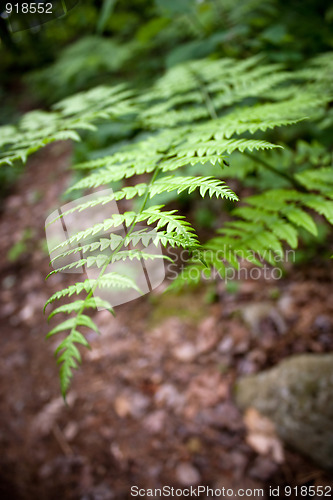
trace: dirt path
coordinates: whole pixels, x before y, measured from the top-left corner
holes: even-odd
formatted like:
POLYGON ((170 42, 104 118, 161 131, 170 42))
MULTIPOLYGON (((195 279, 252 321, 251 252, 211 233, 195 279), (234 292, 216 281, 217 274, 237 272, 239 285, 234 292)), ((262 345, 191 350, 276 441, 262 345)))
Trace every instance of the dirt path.
POLYGON ((55 341, 43 341, 48 329, 42 308, 48 296, 71 278, 59 275, 45 283, 44 278, 48 271, 48 259, 42 244, 44 221, 49 212, 59 205, 59 197, 68 181, 69 147, 64 143, 47 149, 31 160, 14 193, 6 199, 0 227, 1 331, 0 433, 1 455, 0 498, 6 500, 24 499, 101 500, 130 498, 130 487, 160 488, 166 485, 182 488, 198 484, 219 488, 265 488, 269 485, 326 484, 329 479, 323 472, 293 452, 287 450, 282 464, 276 463, 273 458, 259 455, 246 443, 246 430, 243 419, 232 401, 232 385, 236 377, 268 367, 294 352, 323 352, 332 350, 332 270, 330 264, 320 263, 291 271, 287 277, 278 281, 245 281, 232 293, 227 293, 223 284, 219 284, 217 301, 210 303, 207 287, 175 297, 156 293, 120 307, 116 319, 103 311, 95 317, 103 335, 87 333, 93 349, 84 353, 83 367, 76 375, 66 408, 60 396, 57 368, 53 358, 55 341))

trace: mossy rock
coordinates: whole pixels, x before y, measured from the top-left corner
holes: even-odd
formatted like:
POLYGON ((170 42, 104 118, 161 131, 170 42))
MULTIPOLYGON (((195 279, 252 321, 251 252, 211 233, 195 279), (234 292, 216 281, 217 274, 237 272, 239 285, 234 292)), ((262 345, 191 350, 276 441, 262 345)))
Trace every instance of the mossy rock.
POLYGON ((280 438, 288 445, 309 457, 323 468, 333 468, 333 354, 305 354, 292 356, 270 370, 254 375, 242 378, 236 383, 234 394, 238 406, 243 410, 248 407, 254 407, 260 412, 270 418, 275 424, 280 438))
POLYGON ((173 293, 168 293, 161 295, 155 297, 151 295, 150 300, 154 307, 148 321, 148 328, 154 328, 162 323, 166 319, 172 316, 188 323, 196 325, 209 314, 209 308, 205 303, 204 299, 206 291, 205 289, 198 289, 188 293, 177 294, 173 293))

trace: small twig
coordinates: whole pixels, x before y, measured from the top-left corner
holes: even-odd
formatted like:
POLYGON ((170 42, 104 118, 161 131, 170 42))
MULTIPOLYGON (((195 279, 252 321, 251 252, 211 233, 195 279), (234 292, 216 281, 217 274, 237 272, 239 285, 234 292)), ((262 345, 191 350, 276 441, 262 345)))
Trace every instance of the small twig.
POLYGON ((56 424, 52 427, 52 431, 61 449, 66 456, 72 456, 74 453, 72 449, 66 440, 58 424, 56 424))
POLYGON ((308 482, 312 480, 315 480, 322 477, 322 475, 323 475, 321 470, 314 470, 307 473, 302 476, 302 475, 296 477, 296 481, 298 485, 307 483, 308 482))
POLYGON ((283 178, 293 185, 296 189, 302 192, 308 192, 294 177, 288 174, 277 169, 261 158, 260 158, 253 154, 246 151, 244 151, 243 154, 254 161, 255 162, 261 164, 261 165, 275 174, 283 178))

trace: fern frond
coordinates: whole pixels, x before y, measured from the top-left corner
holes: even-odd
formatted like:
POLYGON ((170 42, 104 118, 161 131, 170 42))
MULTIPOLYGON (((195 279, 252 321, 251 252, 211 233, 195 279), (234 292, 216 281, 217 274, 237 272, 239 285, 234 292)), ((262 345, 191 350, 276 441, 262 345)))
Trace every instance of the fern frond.
POLYGON ((129 228, 133 223, 146 222, 148 225, 156 223, 156 228, 159 229, 166 226, 167 232, 174 232, 182 236, 186 241, 190 242, 194 232, 194 228, 186 221, 184 216, 176 215, 176 210, 160 212, 163 205, 159 206, 153 206, 143 210, 139 215, 135 212, 126 212, 123 214, 115 214, 101 223, 96 224, 90 228, 78 232, 66 240, 57 245, 51 249, 51 253, 65 247, 69 247, 76 243, 101 232, 105 232, 114 227, 122 227, 124 223, 129 228))
POLYGON ((333 202, 309 193, 305 194, 290 190, 273 190, 246 199, 248 205, 236 208, 232 213, 240 219, 225 224, 224 228, 217 231, 220 235, 208 241, 204 246, 221 256, 232 265, 230 258, 243 258, 259 266, 265 261, 274 266, 276 262, 274 255, 278 256, 280 261, 283 254, 283 241, 289 244, 292 249, 298 248, 299 228, 304 228, 310 233, 316 236, 318 232, 317 225, 309 213, 303 209, 302 205, 316 211, 327 219, 332 225, 333 219, 333 202), (258 255, 259 261, 254 255, 258 255))
POLYGON ((118 261, 127 259, 131 261, 135 259, 140 260, 152 260, 159 259, 172 260, 165 255, 148 253, 143 251, 134 249, 129 250, 119 251, 113 255, 101 254, 88 256, 87 258, 72 262, 64 266, 57 268, 52 271, 47 275, 47 279, 54 274, 59 273, 70 270, 75 268, 78 269, 84 266, 88 268, 94 267, 95 268, 101 268, 106 264, 111 264, 118 261))
POLYGON ((150 198, 153 198, 155 195, 176 190, 178 194, 184 191, 191 193, 199 188, 200 196, 204 198, 208 191, 210 198, 215 195, 218 198, 227 198, 234 201, 238 201, 238 197, 224 182, 212 177, 184 177, 166 176, 154 182, 154 183, 149 190, 150 198))
POLYGON ((45 304, 44 309, 44 313, 47 306, 55 301, 60 299, 66 296, 70 297, 75 294, 79 294, 84 291, 87 293, 89 293, 92 287, 92 280, 86 280, 83 282, 79 282, 75 284, 56 292, 49 298, 45 304))
POLYGON ((30 155, 50 143, 59 140, 69 140, 79 141, 80 137, 75 131, 95 128, 93 123, 102 118, 119 118, 135 110, 131 97, 132 92, 121 87, 99 87, 66 99, 55 105, 53 112, 33 111, 25 114, 16 126, 6 127, 0 127, 0 136, 2 136, 2 147, 6 146, 0 157, 0 164, 11 164, 18 160, 25 162, 30 155))
POLYGON ((76 300, 75 302, 67 304, 60 306, 52 311, 48 317, 48 321, 53 317, 58 314, 64 313, 65 314, 69 314, 74 312, 78 313, 84 304, 84 308, 103 308, 108 310, 114 314, 113 308, 107 301, 103 300, 99 297, 95 297, 87 300, 76 300))
POLYGON ((209 278, 211 274, 211 270, 207 266, 201 262, 197 262, 193 263, 189 262, 179 273, 176 278, 171 281, 168 285, 166 291, 178 292, 186 286, 196 286, 202 281, 204 271, 206 278, 209 278))
POLYGON ((326 105, 333 100, 333 65, 331 54, 323 54, 298 71, 286 71, 281 64, 267 64, 258 56, 239 61, 229 58, 214 60, 210 58, 183 63, 170 69, 149 88, 138 92, 124 85, 98 87, 65 99, 53 107, 51 112, 34 111, 26 114, 16 125, 0 127, 0 163, 10 165, 17 160, 26 161, 29 155, 51 142, 58 140, 80 140, 79 130, 93 130, 99 120, 115 120, 129 123, 133 136, 123 143, 112 144, 113 154, 75 166, 86 175, 67 190, 93 189, 131 178, 130 185, 123 185, 115 191, 77 204, 54 219, 51 223, 78 213, 112 202, 127 200, 125 213, 112 215, 96 224, 77 232, 51 249, 52 265, 60 264, 50 274, 82 267, 95 268, 97 277, 70 286, 52 295, 45 306, 65 297, 85 294, 85 298, 56 308, 48 318, 62 313, 74 315, 51 330, 49 336, 70 330, 57 350, 63 396, 67 392, 73 372, 82 358, 76 344, 89 345, 78 329, 83 326, 96 329, 91 319, 83 313, 89 308, 112 307, 97 295, 104 290, 130 289, 142 294, 136 282, 129 277, 114 272, 105 274, 110 264, 128 260, 167 258, 150 252, 150 244, 190 249, 192 257, 189 264, 170 286, 176 288, 186 283, 198 283, 201 279, 228 276, 228 268, 238 269, 240 260, 245 259, 255 265, 274 264, 288 245, 295 250, 304 229, 316 236, 318 213, 333 225, 333 180, 330 156, 324 146, 298 144, 296 151, 271 142, 265 132, 275 128, 294 124, 309 117, 322 127, 332 126, 332 116, 326 105), (238 197, 220 178, 237 177, 258 193, 243 200, 244 204, 231 211, 232 220, 224 224, 214 237, 201 246, 192 225, 175 210, 166 210, 163 204, 149 207, 148 199, 168 193, 192 193, 197 190, 202 198, 206 196, 237 201, 238 197), (232 167, 223 169, 230 154, 232 167), (138 199, 143 202, 140 210, 135 209, 138 199))
POLYGON ((323 197, 312 195, 308 195, 310 196, 304 197, 304 204, 308 207, 326 218, 329 223, 333 225, 333 201, 324 199, 323 197))
POLYGON ((76 328, 79 326, 85 326, 97 332, 98 332, 98 329, 90 317, 80 314, 77 317, 68 319, 49 332, 48 337, 49 337, 63 331, 70 329, 70 333, 65 338, 58 346, 55 352, 55 356, 59 355, 56 363, 60 365, 60 382, 62 395, 65 398, 73 373, 73 369, 76 369, 81 361, 81 356, 79 351, 75 345, 77 343, 89 348, 89 344, 84 337, 76 328))
POLYGON ((295 207, 291 206, 291 207, 283 211, 287 219, 295 225, 302 227, 315 236, 317 236, 318 232, 317 227, 314 221, 310 215, 299 207, 295 207))
POLYGON ((237 139, 232 139, 228 140, 212 140, 195 144, 189 143, 178 148, 177 155, 179 157, 192 157, 196 155, 200 157, 207 155, 212 155, 214 154, 219 156, 225 153, 230 154, 237 150, 243 152, 247 149, 250 151, 280 148, 281 146, 270 143, 266 141, 259 140, 237 139))
POLYGON ((175 247, 181 247, 190 249, 200 246, 196 235, 187 235, 186 239, 181 235, 175 232, 159 231, 148 231, 148 227, 123 236, 113 233, 110 234, 109 238, 101 238, 100 240, 70 249, 57 255, 51 260, 50 264, 54 264, 57 260, 62 259, 77 253, 84 254, 88 252, 94 252, 98 250, 102 251, 107 249, 114 250, 122 243, 125 248, 131 245, 135 247, 139 242, 145 247, 151 244, 155 246, 161 244, 164 248, 168 245, 175 247))
POLYGON ((98 288, 105 288, 128 289, 132 288, 141 293, 141 290, 137 286, 134 281, 127 276, 124 276, 116 272, 112 272, 104 275, 98 281, 93 279, 88 279, 83 282, 79 282, 66 288, 54 293, 47 301, 44 307, 44 313, 47 306, 55 301, 60 299, 66 296, 70 297, 75 294, 79 294, 84 291, 87 293, 91 292, 91 291, 97 282, 98 288))
POLYGON ((47 338, 48 338, 56 334, 76 327, 77 326, 87 326, 87 327, 92 329, 98 333, 98 329, 91 319, 91 318, 85 315, 81 314, 76 317, 71 318, 61 323, 54 328, 47 334, 47 338))
POLYGON ((333 198, 333 167, 322 167, 324 168, 309 169, 295 175, 298 181, 306 188, 310 190, 318 191, 322 193, 331 198, 333 198))
MULTIPOLYGON (((163 177, 157 180, 150 186, 144 183, 137 184, 134 186, 123 187, 120 191, 104 196, 99 197, 77 205, 63 213, 48 223, 51 224, 57 220, 78 211, 78 212, 101 205, 104 205, 112 201, 119 201, 123 199, 131 199, 137 196, 143 196, 148 191, 151 199, 158 194, 175 190, 180 193, 186 190, 191 193, 198 188, 203 198, 208 190, 210 197, 214 196, 237 201, 238 197, 232 191, 229 187, 225 185, 225 182, 211 177, 176 177, 170 176, 163 177)), ((87 178, 84 183, 88 183, 87 178)))

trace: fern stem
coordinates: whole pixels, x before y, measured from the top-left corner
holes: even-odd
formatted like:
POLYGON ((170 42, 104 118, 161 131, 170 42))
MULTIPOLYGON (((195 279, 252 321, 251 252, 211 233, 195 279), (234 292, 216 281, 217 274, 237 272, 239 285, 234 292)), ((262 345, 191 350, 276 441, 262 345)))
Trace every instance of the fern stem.
POLYGON ((275 174, 283 178, 289 182, 293 187, 302 192, 308 192, 293 176, 285 172, 282 172, 278 170, 267 162, 261 158, 253 154, 246 151, 244 151, 243 154, 257 163, 261 164, 261 165, 275 174))
MULTIPOLYGON (((77 326, 77 322, 79 318, 82 314, 86 306, 87 301, 92 297, 99 283, 99 281, 102 277, 113 258, 121 249, 124 245, 124 242, 122 241, 107 260, 101 269, 99 275, 91 289, 84 300, 82 305, 77 314, 75 324, 71 330, 69 336, 75 331, 77 326)), ((146 191, 145 196, 140 209, 136 217, 133 221, 127 233, 127 236, 133 232, 136 222, 136 218, 143 212, 146 206, 149 196, 150 187, 155 181, 159 171, 159 167, 157 167, 154 172, 148 185, 146 191)))
MULTIPOLYGON (((154 172, 147 187, 145 196, 138 215, 141 215, 145 208, 149 197, 150 188, 155 181, 160 169, 161 168, 157 167, 154 172)), ((130 228, 130 232, 132 227, 133 229, 136 221, 134 220, 130 228)))
POLYGON ((200 92, 202 96, 207 109, 212 119, 217 119, 218 117, 214 104, 208 92, 204 83, 197 74, 193 71, 192 70, 193 77, 197 80, 199 87, 200 92))
MULTIPOLYGON (((272 172, 288 181, 292 186, 302 192, 308 192, 292 175, 282 172, 274 167, 264 160, 253 154, 243 150, 243 154, 254 161, 260 164, 272 172)), ((198 82, 200 87, 200 91, 203 96, 207 109, 212 119, 218 119, 218 115, 213 102, 207 90, 205 84, 201 80, 196 73, 193 73, 198 82)))

